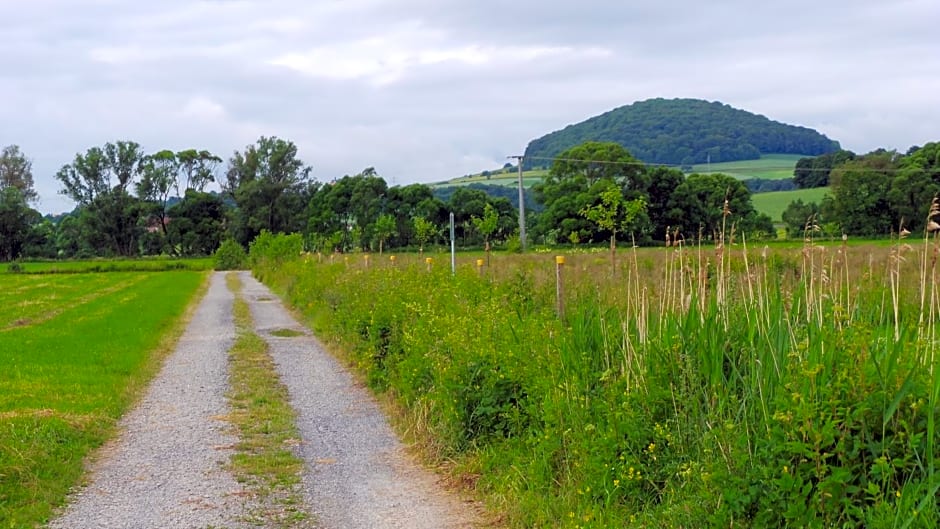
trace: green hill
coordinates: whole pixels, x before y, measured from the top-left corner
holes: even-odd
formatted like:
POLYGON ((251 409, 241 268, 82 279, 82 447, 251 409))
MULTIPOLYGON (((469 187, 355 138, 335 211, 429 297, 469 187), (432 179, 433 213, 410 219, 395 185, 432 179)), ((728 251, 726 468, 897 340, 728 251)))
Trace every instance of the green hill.
POLYGON ((722 103, 691 99, 660 99, 639 102, 618 108, 534 140, 528 146, 525 152, 525 168, 547 167, 553 158, 566 149, 587 141, 612 141, 621 144, 637 158, 647 163, 690 166, 695 164, 716 163, 759 159, 761 155, 771 153, 813 156, 839 150, 839 143, 810 128, 784 124, 722 103))

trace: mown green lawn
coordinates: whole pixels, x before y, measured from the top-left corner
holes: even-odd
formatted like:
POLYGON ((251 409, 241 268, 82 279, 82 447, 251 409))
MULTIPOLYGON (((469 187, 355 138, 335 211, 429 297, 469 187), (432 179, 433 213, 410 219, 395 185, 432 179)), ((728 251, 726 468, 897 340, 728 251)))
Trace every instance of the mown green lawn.
POLYGON ((205 273, 191 271, 119 272, 104 274, 32 275, 0 274, 0 435, 0 527, 31 527, 46 522, 54 509, 62 504, 69 489, 79 481, 85 456, 107 439, 117 421, 156 372, 163 352, 169 349, 167 338, 175 336, 184 312, 205 278, 205 273))

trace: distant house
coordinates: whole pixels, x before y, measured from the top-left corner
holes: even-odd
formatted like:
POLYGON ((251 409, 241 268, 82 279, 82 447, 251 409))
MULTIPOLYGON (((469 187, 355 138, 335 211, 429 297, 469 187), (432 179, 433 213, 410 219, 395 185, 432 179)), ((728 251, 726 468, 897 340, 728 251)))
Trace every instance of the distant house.
MULTIPOLYGON (((153 233, 162 232, 163 230, 160 217, 156 216, 151 216, 148 220, 146 230, 149 233, 153 233)), ((166 217, 163 222, 167 225, 171 224, 172 217, 166 217)))

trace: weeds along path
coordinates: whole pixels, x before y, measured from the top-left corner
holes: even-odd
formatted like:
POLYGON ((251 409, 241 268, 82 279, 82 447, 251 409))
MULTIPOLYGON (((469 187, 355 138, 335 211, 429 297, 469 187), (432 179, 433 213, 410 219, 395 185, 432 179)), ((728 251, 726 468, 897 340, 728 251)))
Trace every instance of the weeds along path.
POLYGON ((226 400, 228 352, 234 341, 235 331, 232 315, 233 295, 226 286, 223 273, 212 275, 210 286, 177 346, 137 407, 123 418, 120 425, 121 434, 101 451, 98 462, 93 466, 88 485, 71 498, 71 503, 61 517, 50 524, 51 528, 175 528, 238 527, 245 508, 244 492, 223 466, 228 463, 236 439, 226 432, 225 416, 228 412, 226 400))
POLYGON ((293 317, 271 291, 246 272, 241 272, 242 295, 249 304, 257 333, 267 341, 282 382, 287 386, 291 401, 297 413, 297 424, 303 440, 300 450, 307 467, 303 477, 304 496, 318 522, 326 529, 383 529, 388 528, 433 529, 471 528, 479 524, 472 508, 444 490, 436 478, 409 458, 372 397, 293 317))

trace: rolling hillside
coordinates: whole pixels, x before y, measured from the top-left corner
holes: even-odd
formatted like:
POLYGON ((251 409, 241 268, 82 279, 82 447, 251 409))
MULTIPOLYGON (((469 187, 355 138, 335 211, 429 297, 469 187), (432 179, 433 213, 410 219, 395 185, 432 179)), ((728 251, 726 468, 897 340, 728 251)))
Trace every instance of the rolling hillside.
POLYGON ((691 99, 652 99, 617 108, 531 141, 525 152, 526 168, 547 167, 553 158, 566 149, 587 141, 611 141, 621 144, 637 158, 647 163, 689 166, 702 163, 715 163, 757 159, 771 153, 813 156, 839 150, 839 144, 816 131, 805 127, 784 124, 722 103, 691 99))

